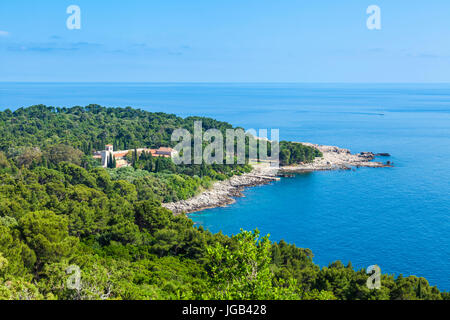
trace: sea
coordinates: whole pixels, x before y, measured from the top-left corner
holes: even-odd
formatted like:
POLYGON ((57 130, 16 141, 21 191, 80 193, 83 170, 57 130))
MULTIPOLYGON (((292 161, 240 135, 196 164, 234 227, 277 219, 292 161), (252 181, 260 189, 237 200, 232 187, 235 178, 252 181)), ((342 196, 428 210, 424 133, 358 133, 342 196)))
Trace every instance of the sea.
POLYGON ((357 269, 377 264, 384 273, 422 276, 442 290, 450 291, 450 84, 313 84, 273 83, 4 83, 0 85, 0 110, 15 109, 37 104, 66 107, 96 104, 113 107, 132 107, 175 114, 183 117, 194 115, 211 117, 248 129, 279 129, 280 139, 345 147, 353 152, 370 151, 376 153, 390 153, 390 157, 377 160, 394 162, 394 168, 359 168, 355 170, 314 172, 296 175, 267 185, 245 189, 244 196, 228 207, 211 209, 190 215, 194 222, 212 231, 232 235, 244 230, 259 229, 263 235, 269 234, 272 241, 284 240, 299 247, 312 249, 314 262, 324 267, 334 261, 350 262, 357 269))

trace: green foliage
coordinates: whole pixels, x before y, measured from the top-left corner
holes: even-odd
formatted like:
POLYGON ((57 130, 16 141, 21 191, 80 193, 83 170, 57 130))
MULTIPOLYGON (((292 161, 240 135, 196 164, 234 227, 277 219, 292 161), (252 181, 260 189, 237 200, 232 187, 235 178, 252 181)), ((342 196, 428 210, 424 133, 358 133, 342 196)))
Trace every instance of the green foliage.
POLYGON ((315 148, 298 143, 285 141, 280 141, 280 161, 281 165, 289 165, 303 163, 308 163, 313 161, 317 157, 323 156, 321 152, 315 148))
POLYGON ((67 217, 57 215, 51 211, 39 211, 35 212, 30 212, 20 219, 19 224, 19 228, 22 234, 25 243, 34 251, 36 258, 36 269, 39 270, 41 266, 47 263, 59 261, 64 258, 69 257, 72 253, 78 242, 77 238, 69 236, 68 223, 67 217))
POLYGON ((270 249, 271 245, 267 235, 259 241, 259 231, 251 232, 240 230, 242 232, 232 238, 236 243, 232 251, 228 246, 218 243, 213 246, 207 246, 208 262, 207 267, 209 271, 211 286, 211 298, 216 299, 235 300, 254 299, 266 299, 275 298, 272 284, 273 274, 270 268, 270 249))
POLYGON ((79 166, 81 165, 83 156, 83 152, 68 145, 60 144, 53 146, 49 147, 45 154, 46 158, 51 164, 56 165, 62 162, 69 162, 75 164, 79 166))
POLYGON ((45 297, 39 292, 39 289, 28 281, 20 278, 5 281, 0 278, 0 300, 43 300, 41 299, 53 300, 55 296, 51 295, 51 294, 45 297))
MULTIPOLYGON (((180 126, 192 130, 194 120, 202 120, 205 128, 229 129, 231 125, 210 119, 193 117, 184 119, 160 113, 149 113, 129 108, 115 109, 92 105, 85 108, 77 107, 71 109, 36 106, 11 112, 0 112, 0 224, 0 299, 315 299, 450 299, 449 294, 432 287, 424 278, 382 275, 382 289, 370 290, 365 286, 368 276, 363 270, 355 271, 351 266, 336 262, 322 269, 313 263, 311 251, 284 242, 272 243, 267 237, 259 238, 259 232, 244 231, 232 237, 212 233, 194 225, 185 215, 176 216, 161 206, 162 202, 186 199, 209 187, 212 182, 250 171, 250 166, 198 165, 174 167, 169 159, 153 158, 147 154, 134 158, 134 167, 115 169, 98 168, 89 160, 92 150, 102 148, 104 144, 112 142, 120 149, 148 146, 170 145, 170 130, 180 126), (79 266, 81 274, 80 286, 74 289, 68 286, 70 276, 67 272, 69 266, 79 266)), ((289 163, 309 161, 320 154, 298 144, 282 143, 282 157, 289 163)))
POLYGON ((18 146, 20 147, 11 147, 7 150, 9 158, 13 159, 15 164, 19 167, 26 166, 24 167, 29 167, 38 163, 42 160, 42 153, 39 147, 18 146))
POLYGON ((205 129, 214 128, 224 131, 233 127, 229 124, 212 119, 199 117, 189 117, 185 119, 169 114, 148 112, 130 108, 107 108, 96 105, 90 105, 86 107, 60 108, 49 107, 42 105, 36 105, 31 107, 18 109, 13 112, 0 112, 0 151, 7 151, 18 146, 38 146, 44 149, 53 146, 62 144, 71 146, 89 155, 95 150, 103 150, 106 144, 111 143, 119 150, 133 149, 145 146, 157 148, 161 146, 175 146, 170 138, 173 130, 179 128, 186 128, 192 132, 194 121, 202 121, 205 129))

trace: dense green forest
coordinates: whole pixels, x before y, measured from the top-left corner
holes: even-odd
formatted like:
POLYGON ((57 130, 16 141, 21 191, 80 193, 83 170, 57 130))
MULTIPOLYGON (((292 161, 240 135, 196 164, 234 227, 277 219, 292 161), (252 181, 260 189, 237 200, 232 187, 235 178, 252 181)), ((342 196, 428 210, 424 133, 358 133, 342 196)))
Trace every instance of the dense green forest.
MULTIPOLYGON (((430 286, 425 278, 382 275, 380 290, 369 290, 366 285, 368 277, 364 270, 354 270, 350 263, 345 265, 338 261, 322 268, 313 263, 311 251, 283 242, 271 242, 268 236, 260 237, 258 231, 244 231, 231 237, 221 234, 215 234, 196 226, 184 215, 176 216, 161 206, 162 202, 188 199, 212 183, 251 170, 250 165, 191 165, 175 166, 170 159, 152 158, 145 154, 131 160, 134 166, 120 169, 100 168, 91 156, 92 150, 101 150, 106 143, 114 143, 116 149, 130 149, 143 146, 154 147, 171 145, 170 136, 173 129, 183 127, 191 131, 195 120, 201 119, 205 128, 229 129, 231 125, 211 119, 191 117, 185 119, 161 113, 151 113, 130 108, 108 108, 92 105, 87 107, 59 108, 40 106, 0 112, 0 299, 321 299, 450 299, 449 294, 430 286), (81 281, 73 288, 73 271, 79 268, 81 281)), ((320 155, 313 150, 282 142, 281 150, 287 163, 306 162, 320 155)))
POLYGON ((280 141, 280 164, 284 166, 292 164, 297 164, 303 162, 311 162, 317 157, 321 157, 322 153, 317 149, 309 147, 305 147, 305 146, 299 143, 290 142, 286 141, 280 141))

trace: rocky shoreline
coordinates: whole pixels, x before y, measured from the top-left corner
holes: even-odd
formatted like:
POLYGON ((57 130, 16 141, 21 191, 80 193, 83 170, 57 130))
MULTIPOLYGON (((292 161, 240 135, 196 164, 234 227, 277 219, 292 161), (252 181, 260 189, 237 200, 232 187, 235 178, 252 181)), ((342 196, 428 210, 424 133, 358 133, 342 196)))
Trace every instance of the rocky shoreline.
POLYGON ((266 184, 281 179, 276 176, 278 170, 269 168, 255 168, 252 172, 238 176, 234 176, 228 180, 214 183, 211 188, 190 199, 169 203, 163 203, 162 206, 172 211, 175 215, 185 213, 190 213, 212 208, 224 206, 234 203, 236 198, 243 196, 242 192, 244 188, 257 186, 266 184))
POLYGON ((349 149, 346 149, 334 146, 329 146, 306 143, 302 143, 302 144, 316 148, 322 152, 323 156, 322 158, 316 158, 313 163, 302 164, 280 167, 281 172, 291 172, 289 173, 301 172, 327 170, 348 170, 355 167, 370 167, 374 168, 391 167, 394 165, 389 160, 385 163, 372 161, 377 156, 388 157, 391 155, 387 153, 381 153, 375 154, 371 152, 361 152, 357 154, 352 154, 349 149))
POLYGON ((235 202, 235 198, 242 197, 242 191, 244 188, 257 186, 267 184, 280 179, 278 176, 282 176, 287 174, 313 171, 330 170, 347 170, 356 167, 370 167, 374 168, 391 167, 393 164, 389 162, 385 163, 371 161, 377 156, 390 156, 386 153, 375 154, 370 152, 363 152, 356 154, 351 154, 350 150, 332 146, 317 145, 309 143, 302 143, 305 145, 312 146, 318 149, 323 153, 323 157, 315 159, 314 163, 301 164, 289 166, 277 167, 272 167, 268 164, 261 164, 255 165, 252 172, 238 176, 234 176, 228 180, 217 182, 209 189, 190 199, 169 203, 161 204, 166 208, 172 211, 175 215, 196 212, 211 208, 226 206, 235 202))

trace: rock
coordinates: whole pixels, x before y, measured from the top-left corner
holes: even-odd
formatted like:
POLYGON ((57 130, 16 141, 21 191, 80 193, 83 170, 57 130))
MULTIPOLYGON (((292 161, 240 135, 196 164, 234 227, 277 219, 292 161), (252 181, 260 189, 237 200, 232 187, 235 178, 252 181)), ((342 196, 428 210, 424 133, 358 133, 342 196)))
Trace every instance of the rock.
POLYGON ((337 147, 338 146, 326 146, 308 143, 303 143, 301 144, 314 147, 323 153, 323 158, 316 158, 314 162, 301 165, 282 167, 281 170, 285 172, 299 172, 323 170, 331 170, 348 169, 352 167, 385 167, 386 165, 380 162, 375 162, 371 161, 375 158, 375 154, 371 152, 362 152, 358 154, 351 154, 350 150, 337 147))
POLYGON ((361 151, 360 156, 371 160, 374 159, 375 156, 374 153, 370 152, 362 152, 361 151))
MULTIPOLYGON (((287 166, 279 168, 267 166, 256 165, 251 173, 235 176, 226 181, 216 182, 211 189, 207 190, 193 198, 172 203, 164 203, 163 206, 170 210, 175 214, 189 213, 211 208, 228 205, 235 202, 234 198, 243 197, 242 191, 244 188, 267 184, 280 178, 276 178, 279 170, 281 174, 288 174, 296 172, 305 172, 325 170, 351 170, 352 168, 367 167, 377 168, 386 167, 391 167, 393 163, 384 164, 380 162, 374 162, 375 154, 371 152, 362 152, 358 154, 351 154, 350 150, 337 147, 338 146, 326 146, 308 143, 302 143, 302 144, 314 147, 323 152, 323 157, 317 158, 311 163, 302 163, 297 165, 287 166)), ((389 154, 382 154, 387 156, 389 154)))
POLYGON ((210 208, 226 206, 235 202, 234 198, 243 197, 242 190, 247 187, 251 187, 270 183, 272 181, 279 179, 275 177, 278 172, 278 168, 266 168, 258 167, 250 173, 239 176, 234 176, 228 180, 217 182, 213 185, 211 189, 207 190, 200 194, 190 199, 169 203, 163 203, 162 206, 172 211, 175 215, 185 213, 190 213, 204 210, 210 208))

